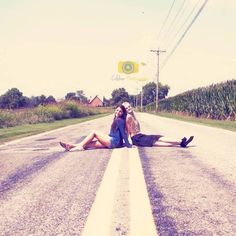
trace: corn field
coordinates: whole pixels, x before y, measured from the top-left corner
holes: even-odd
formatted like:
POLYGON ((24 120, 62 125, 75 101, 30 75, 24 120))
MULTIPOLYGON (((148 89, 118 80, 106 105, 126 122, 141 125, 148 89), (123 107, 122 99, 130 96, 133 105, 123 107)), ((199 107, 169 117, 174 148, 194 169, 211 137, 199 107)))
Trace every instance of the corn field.
POLYGON ((159 106, 160 111, 168 112, 183 113, 187 115, 206 118, 222 120, 231 120, 235 121, 236 117, 236 80, 230 80, 225 82, 208 86, 209 87, 200 88, 188 91, 178 95, 160 101, 159 106))

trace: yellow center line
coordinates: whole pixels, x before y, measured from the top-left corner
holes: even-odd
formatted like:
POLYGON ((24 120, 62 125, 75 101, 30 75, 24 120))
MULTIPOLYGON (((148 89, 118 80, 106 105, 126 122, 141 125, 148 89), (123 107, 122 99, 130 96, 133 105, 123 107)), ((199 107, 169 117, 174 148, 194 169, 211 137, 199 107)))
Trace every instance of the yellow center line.
POLYGON ((115 195, 117 184, 119 172, 119 168, 121 160, 121 149, 114 149, 113 151, 106 170, 103 177, 101 184, 96 195, 96 197, 91 209, 82 235, 85 236, 110 236, 110 227, 111 223, 113 206, 115 201, 115 195))
POLYGON ((129 153, 130 157, 129 156, 130 164, 129 162, 130 170, 130 232, 129 236, 156 236, 157 234, 155 225, 152 213, 150 202, 147 191, 140 159, 137 148, 132 148, 129 153))

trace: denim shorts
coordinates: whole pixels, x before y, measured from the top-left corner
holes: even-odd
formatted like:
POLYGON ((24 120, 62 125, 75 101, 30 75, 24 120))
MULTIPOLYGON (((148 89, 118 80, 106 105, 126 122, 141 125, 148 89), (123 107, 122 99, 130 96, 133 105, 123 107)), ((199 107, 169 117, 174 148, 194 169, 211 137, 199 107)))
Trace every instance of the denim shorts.
POLYGON ((111 137, 110 136, 110 141, 111 143, 110 148, 117 148, 122 146, 122 142, 121 144, 120 140, 115 139, 117 138, 111 137))

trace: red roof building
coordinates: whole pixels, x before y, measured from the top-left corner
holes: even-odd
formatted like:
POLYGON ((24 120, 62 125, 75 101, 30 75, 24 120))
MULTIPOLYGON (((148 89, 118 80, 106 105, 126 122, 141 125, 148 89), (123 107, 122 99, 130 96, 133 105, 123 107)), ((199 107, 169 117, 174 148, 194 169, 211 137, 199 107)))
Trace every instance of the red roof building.
POLYGON ((96 95, 94 98, 89 101, 88 105, 92 107, 102 107, 103 105, 103 101, 96 95))

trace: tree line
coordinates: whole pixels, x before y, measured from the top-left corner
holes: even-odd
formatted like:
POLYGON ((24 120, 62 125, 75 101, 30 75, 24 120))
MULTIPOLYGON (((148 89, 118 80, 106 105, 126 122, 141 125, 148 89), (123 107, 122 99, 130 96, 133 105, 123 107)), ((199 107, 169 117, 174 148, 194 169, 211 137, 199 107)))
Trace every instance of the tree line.
MULTIPOLYGON (((43 95, 37 96, 32 96, 30 97, 24 96, 22 92, 17 88, 11 88, 5 93, 0 96, 0 109, 11 109, 28 108, 32 108, 36 107, 40 105, 45 105, 55 103, 57 103, 56 99, 52 95, 48 96, 43 95)), ((113 90, 111 94, 111 98, 109 99, 103 97, 104 106, 116 106, 124 101, 128 101, 135 105, 139 103, 140 104, 141 97, 140 93, 134 95, 130 95, 125 88, 119 88, 113 90)), ((144 106, 151 103, 155 100, 156 92, 156 83, 151 82, 143 86, 142 93, 142 98, 144 106)), ((79 90, 75 92, 68 92, 63 99, 68 100, 73 100, 78 102, 82 104, 88 104, 89 100, 84 93, 83 90, 79 90)), ((168 94, 170 87, 167 85, 163 85, 160 82, 159 85, 158 95, 159 99, 164 99, 168 94)))
MULTIPOLYGON (((155 101, 156 93, 156 83, 152 82, 151 82, 142 87, 142 95, 141 92, 135 95, 131 95, 124 89, 126 88, 120 88, 113 90, 112 94, 111 95, 111 99, 103 99, 105 104, 106 105, 110 106, 114 106, 121 103, 125 101, 128 101, 134 105, 132 106, 140 105, 141 101, 141 95, 142 97, 142 103, 144 106, 155 101)), ((159 85, 158 96, 160 100, 165 98, 168 94, 170 87, 167 85, 162 85, 160 82, 159 85)))

